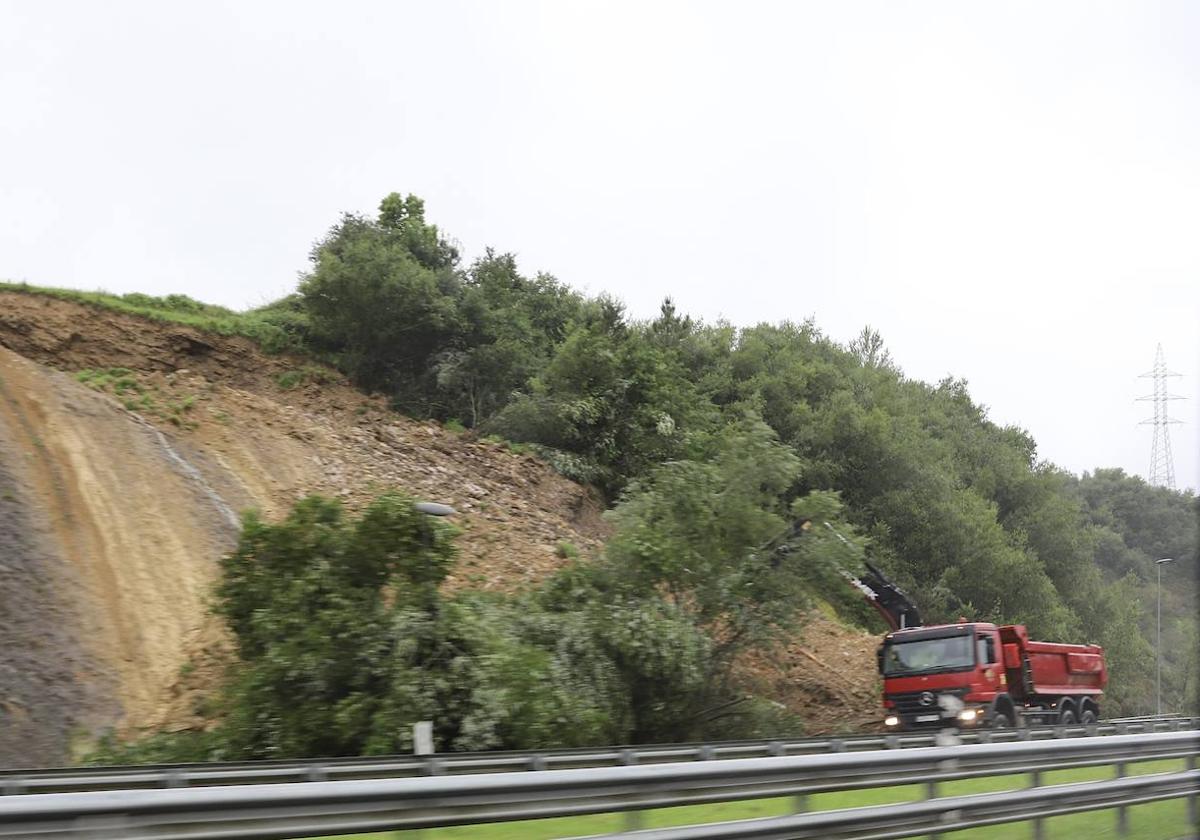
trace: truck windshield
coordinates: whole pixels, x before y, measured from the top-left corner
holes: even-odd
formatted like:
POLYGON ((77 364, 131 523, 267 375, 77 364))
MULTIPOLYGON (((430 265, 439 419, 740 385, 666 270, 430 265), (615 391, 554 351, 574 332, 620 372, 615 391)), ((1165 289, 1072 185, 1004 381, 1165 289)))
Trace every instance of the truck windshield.
POLYGON ((944 670, 958 670, 973 667, 972 635, 960 635, 949 637, 886 643, 883 658, 883 675, 892 675, 920 673, 944 670))

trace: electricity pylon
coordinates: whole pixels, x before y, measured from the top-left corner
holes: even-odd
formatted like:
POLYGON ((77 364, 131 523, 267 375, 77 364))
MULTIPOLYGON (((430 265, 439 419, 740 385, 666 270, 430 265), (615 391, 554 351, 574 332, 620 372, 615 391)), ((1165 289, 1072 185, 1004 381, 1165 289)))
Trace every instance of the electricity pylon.
POLYGON ((1153 370, 1140 375, 1139 378, 1153 378, 1153 394, 1137 398, 1140 401, 1154 401, 1154 417, 1143 421, 1139 425, 1151 424, 1154 426, 1148 482, 1152 485, 1175 489, 1175 475, 1169 435, 1169 425, 1182 422, 1168 416, 1168 402, 1185 398, 1168 392, 1167 387, 1167 378, 1182 376, 1167 369, 1164 361, 1162 348, 1160 343, 1157 348, 1153 370))

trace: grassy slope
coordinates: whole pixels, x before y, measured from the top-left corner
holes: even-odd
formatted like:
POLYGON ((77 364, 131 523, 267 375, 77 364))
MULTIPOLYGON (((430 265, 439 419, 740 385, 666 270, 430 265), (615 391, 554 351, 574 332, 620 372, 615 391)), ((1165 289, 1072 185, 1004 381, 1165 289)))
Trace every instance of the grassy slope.
MULTIPOLYGON (((412 832, 395 832, 345 837, 341 840, 537 840, 618 832, 624 828, 624 816, 617 813, 596 816, 481 825, 412 832)), ((645 811, 642 827, 653 828, 785 815, 791 812, 792 800, 785 798, 645 811)), ((1169 840, 1190 835, 1185 800, 1180 799, 1129 808, 1130 835, 1141 840, 1169 840)), ((924 798, 921 784, 885 788, 820 794, 809 797, 808 809, 818 811, 902 802, 924 798)), ((1045 836, 1051 840, 1085 837, 1094 840, 1117 837, 1115 811, 1107 810, 1052 817, 1045 821, 1045 836)), ((1028 787, 1028 775, 1011 775, 944 783, 939 790, 940 797, 1028 787)), ((1012 823, 956 832, 946 835, 967 840, 1025 840, 1033 835, 1028 823, 1012 823)), ((1043 784, 1055 784, 1112 778, 1112 768, 1100 767, 1047 772, 1043 784)), ((1130 774, 1184 770, 1183 761, 1155 761, 1130 766, 1130 774)))
POLYGON ((258 309, 239 313, 216 305, 203 303, 183 295, 157 297, 136 293, 117 295, 102 291, 87 292, 0 281, 0 292, 6 291, 51 297, 90 305, 162 322, 177 323, 220 335, 245 337, 256 342, 267 352, 305 352, 295 336, 303 325, 303 317, 285 299, 258 309))

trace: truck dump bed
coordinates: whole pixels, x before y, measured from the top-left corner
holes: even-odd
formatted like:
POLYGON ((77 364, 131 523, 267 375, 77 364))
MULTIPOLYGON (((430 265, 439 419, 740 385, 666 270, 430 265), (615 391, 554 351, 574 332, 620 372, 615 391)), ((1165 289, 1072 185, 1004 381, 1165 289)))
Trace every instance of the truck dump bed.
POLYGON ((1010 684, 1014 689, 1019 684, 1029 694, 1053 696, 1092 695, 1101 694, 1107 681, 1107 673, 1102 648, 1095 645, 1079 645, 1031 641, 1022 625, 1007 625, 999 628, 1004 651, 1004 665, 1009 672, 1017 671, 1020 677, 1019 681, 1010 676, 1010 684))

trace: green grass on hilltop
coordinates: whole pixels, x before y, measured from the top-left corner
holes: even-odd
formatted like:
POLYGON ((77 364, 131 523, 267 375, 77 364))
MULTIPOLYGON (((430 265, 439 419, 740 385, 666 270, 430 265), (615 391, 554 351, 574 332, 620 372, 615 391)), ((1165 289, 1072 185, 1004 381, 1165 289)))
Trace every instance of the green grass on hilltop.
MULTIPOLYGON (((604 814, 592 816, 474 825, 437 829, 344 836, 339 840, 544 840, 619 832, 626 826, 622 814, 604 814)), ((641 826, 648 829, 785 815, 792 812, 793 802, 789 797, 718 804, 661 809, 644 812, 641 826)), ((1171 840, 1192 835, 1183 798, 1129 807, 1129 836, 1144 840, 1171 840)), ((924 798, 923 785, 904 786, 820 794, 808 797, 807 809, 821 811, 905 802, 924 798)), ((1115 810, 1100 810, 1047 818, 1043 829, 1048 840, 1118 838, 1115 810)), ((947 782, 939 786, 939 797, 1003 791, 1029 786, 1029 775, 1021 774, 947 782)), ((1027 840, 1033 836, 1032 825, 1027 821, 945 833, 944 837, 966 840, 1027 840)), ((1112 767, 1094 767, 1045 772, 1042 784, 1060 784, 1112 778, 1112 767)), ((1178 771, 1184 769, 1182 760, 1167 760, 1130 765, 1131 774, 1178 771)))
POLYGON ((297 297, 293 295, 256 309, 238 312, 216 305, 203 303, 185 295, 174 294, 163 297, 156 297, 140 293, 117 295, 100 290, 88 292, 76 290, 34 286, 29 284, 0 281, 0 290, 55 298, 89 305, 162 322, 183 324, 220 335, 245 337, 255 342, 269 353, 307 353, 303 338, 307 333, 307 318, 300 309, 297 297))

